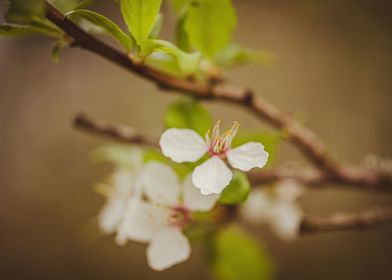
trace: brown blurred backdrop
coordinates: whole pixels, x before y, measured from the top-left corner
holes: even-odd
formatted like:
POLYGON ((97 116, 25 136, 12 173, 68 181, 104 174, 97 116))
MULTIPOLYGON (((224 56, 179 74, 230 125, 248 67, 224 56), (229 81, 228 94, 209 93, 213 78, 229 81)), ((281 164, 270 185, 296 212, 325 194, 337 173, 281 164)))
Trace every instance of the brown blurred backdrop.
MULTIPOLYGON (((72 118, 81 111, 113 121, 127 124, 147 133, 158 135, 162 130, 162 118, 166 106, 176 97, 158 93, 153 85, 88 52, 77 49, 63 51, 60 64, 53 64, 50 58, 51 43, 48 39, 35 37, 23 39, 0 41, 0 128, 1 134, 0 159, 0 279, 74 279, 208 279, 201 247, 196 247, 190 261, 162 273, 154 273, 146 266, 144 246, 132 243, 124 247, 115 246, 112 237, 97 237, 91 222, 104 201, 92 191, 92 184, 107 174, 107 166, 93 166, 88 154, 100 145, 108 142, 74 130, 71 125, 72 118)), ((277 65, 272 67, 247 66, 230 72, 230 78, 236 83, 251 86, 259 93, 286 111, 298 114, 306 123, 324 139, 331 152, 340 159, 350 163, 358 163, 369 152, 391 157, 392 47, 392 8, 389 1, 359 1, 297 0, 293 1, 239 0, 234 2, 238 10, 239 24, 236 34, 236 41, 249 47, 266 49, 275 53, 279 60, 277 65)), ((275 261, 278 279, 392 279, 392 226, 361 232, 342 232, 303 237, 292 243, 284 243, 278 240, 265 229, 260 229, 248 228, 258 237, 275 261)), ((343 210, 354 211, 375 205, 387 205, 392 203, 391 195, 329 189, 310 192, 301 200, 306 212, 323 214, 343 210)), ((240 121, 244 130, 260 129, 260 123, 244 111, 223 105, 208 104, 214 116, 230 122, 235 118, 240 121)), ((112 2, 100 0, 93 8, 120 22, 118 8, 112 2)), ((298 152, 290 145, 284 143, 279 156, 279 162, 303 160, 298 152)), ((172 40, 173 17, 167 16, 163 36, 172 40)))

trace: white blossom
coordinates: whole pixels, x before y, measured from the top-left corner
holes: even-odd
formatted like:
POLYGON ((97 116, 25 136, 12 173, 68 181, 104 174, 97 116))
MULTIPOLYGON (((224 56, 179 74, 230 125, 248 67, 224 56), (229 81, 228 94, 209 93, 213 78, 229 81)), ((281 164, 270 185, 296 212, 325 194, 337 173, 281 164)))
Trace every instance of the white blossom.
POLYGON ((304 188, 293 181, 287 180, 278 184, 273 188, 262 188, 254 190, 246 202, 241 208, 241 213, 244 218, 253 223, 263 223, 269 226, 274 233, 278 235, 282 239, 288 241, 295 239, 298 234, 299 228, 303 215, 303 213, 300 207, 296 202, 297 198, 303 194, 304 188))
POLYGON ((141 170, 143 162, 141 150, 134 150, 131 155, 131 167, 127 168, 116 168, 111 176, 109 184, 99 184, 99 192, 103 193, 107 197, 107 201, 101 210, 98 216, 98 223, 99 227, 104 233, 109 234, 115 233, 119 224, 122 221, 128 202, 131 198, 139 195, 138 180, 138 176, 141 170))
POLYGON ((189 241, 183 233, 183 229, 189 225, 191 221, 193 211, 208 211, 212 209, 219 197, 217 194, 205 195, 201 195, 192 183, 190 175, 185 178, 183 183, 180 183, 178 177, 171 167, 162 163, 156 162, 150 162, 145 167, 142 173, 139 181, 142 195, 129 201, 125 216, 118 229, 116 240, 119 245, 124 244, 127 240, 148 243, 147 252, 147 259, 150 267, 158 271, 166 269, 189 258, 191 251, 189 241))
POLYGON ((208 159, 194 169, 192 176, 192 180, 194 185, 199 188, 202 194, 206 195, 214 193, 217 194, 221 193, 225 187, 229 184, 233 176, 232 172, 227 166, 225 162, 226 159, 232 167, 245 171, 249 170, 256 167, 260 168, 264 167, 268 159, 268 154, 261 143, 251 142, 246 143, 238 147, 232 148, 231 143, 237 132, 239 125, 236 121, 231 129, 220 135, 220 124, 219 120, 211 132, 208 131, 204 139, 196 132, 191 129, 168 128, 162 135, 160 139, 160 145, 163 154, 176 162, 196 162, 206 154, 210 155, 208 159))

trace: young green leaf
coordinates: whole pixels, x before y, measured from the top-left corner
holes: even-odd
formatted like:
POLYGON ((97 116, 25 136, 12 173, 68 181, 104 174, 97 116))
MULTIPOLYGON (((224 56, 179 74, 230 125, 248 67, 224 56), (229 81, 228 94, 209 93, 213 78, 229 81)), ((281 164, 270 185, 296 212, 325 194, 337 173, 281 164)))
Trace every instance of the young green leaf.
POLYGON ((98 13, 88 10, 77 10, 67 13, 65 16, 73 19, 82 18, 87 20, 98 26, 103 29, 109 34, 120 42, 126 49, 129 53, 131 51, 133 44, 132 39, 115 23, 106 17, 98 13))
POLYGON ((257 63, 267 65, 272 65, 275 61, 275 57, 270 53, 266 51, 258 50, 253 50, 249 49, 236 45, 232 44, 223 49, 215 56, 214 60, 219 66, 227 68, 243 64, 257 63))
POLYGON ((159 13, 156 18, 153 28, 149 36, 149 38, 154 39, 158 38, 159 35, 161 31, 163 20, 163 15, 160 13, 159 13))
POLYGON ((92 5, 95 1, 96 0, 48 0, 49 4, 50 3, 58 9, 63 13, 69 12, 69 11, 87 8, 87 7, 92 5))
POLYGON ((230 227, 222 230, 217 233, 213 241, 212 248, 213 257, 212 261, 211 270, 215 280, 270 280, 273 276, 273 267, 270 258, 265 252, 260 244, 250 236, 240 229, 236 227, 230 227))
POLYGON ((247 199, 251 189, 251 186, 249 181, 246 175, 243 172, 236 170, 233 175, 233 178, 230 183, 224 190, 222 193, 220 200, 221 203, 230 205, 242 203, 243 202, 247 199))
POLYGON ((91 156, 93 161, 99 163, 106 162, 111 163, 118 166, 129 167, 134 167, 137 161, 137 157, 141 155, 140 154, 137 149, 125 145, 115 144, 103 146, 94 151, 91 156))
POLYGON ((140 42, 139 44, 142 50, 143 55, 147 57, 152 53, 157 52, 161 52, 169 54, 175 57, 177 60, 178 65, 182 72, 186 74, 190 74, 194 73, 198 69, 198 65, 201 57, 199 53, 187 53, 183 51, 173 44, 167 41, 161 40, 151 39, 147 39, 140 42))
POLYGON ((29 24, 37 18, 44 16, 44 0, 28 0, 30 1, 22 0, 11 0, 9 8, 7 13, 5 16, 7 22, 21 24, 29 24))
POLYGON ((149 37, 156 21, 157 16, 158 16, 161 4, 161 0, 120 0, 121 11, 124 19, 127 25, 130 32, 138 44, 149 37))
POLYGON ((57 37, 61 34, 59 32, 55 32, 51 29, 44 28, 42 27, 38 27, 27 25, 5 24, 0 24, 0 36, 12 37, 27 36, 27 35, 42 34, 53 37, 57 37))
POLYGON ((144 61, 145 64, 150 66, 153 68, 166 73, 170 75, 175 77, 182 78, 186 77, 186 74, 183 73, 179 67, 178 64, 177 60, 173 55, 165 53, 160 53, 156 52, 158 53, 153 53, 148 56, 144 61))
POLYGON ((199 103, 193 99, 188 98, 184 98, 174 103, 169 106, 166 112, 165 119, 165 124, 167 127, 184 128, 189 128, 193 129, 203 136, 212 125, 212 120, 211 116, 207 110, 199 103))
POLYGON ((70 41, 64 38, 59 38, 54 44, 52 50, 52 59, 55 63, 59 63, 60 61, 60 53, 62 49, 68 46, 69 46, 70 41))
POLYGON ((189 8, 186 16, 185 25, 185 29, 189 37, 189 40, 192 46, 201 51, 207 57, 212 58, 221 50, 228 45, 231 40, 232 34, 235 28, 236 22, 236 16, 235 11, 230 0, 215 0, 211 1, 203 0, 193 1, 189 8))

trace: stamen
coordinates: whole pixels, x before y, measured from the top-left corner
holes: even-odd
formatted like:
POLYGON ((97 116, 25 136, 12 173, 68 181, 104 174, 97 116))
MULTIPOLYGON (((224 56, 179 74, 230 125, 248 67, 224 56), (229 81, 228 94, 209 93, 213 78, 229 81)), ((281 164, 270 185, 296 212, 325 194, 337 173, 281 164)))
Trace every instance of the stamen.
POLYGON ((212 136, 210 132, 211 131, 207 131, 206 136, 207 143, 209 147, 210 152, 214 154, 224 154, 231 147, 231 143, 237 132, 239 128, 239 123, 235 121, 233 124, 233 126, 222 135, 218 134, 220 133, 220 120, 218 120, 212 131, 212 136))

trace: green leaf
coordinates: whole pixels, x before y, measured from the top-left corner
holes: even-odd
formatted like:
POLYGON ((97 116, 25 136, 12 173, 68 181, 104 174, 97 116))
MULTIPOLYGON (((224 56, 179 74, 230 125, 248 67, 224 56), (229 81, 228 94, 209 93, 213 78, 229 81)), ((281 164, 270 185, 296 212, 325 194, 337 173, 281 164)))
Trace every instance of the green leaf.
POLYGON ((276 158, 278 146, 281 141, 283 140, 283 136, 281 133, 275 132, 266 132, 262 133, 240 134, 233 139, 232 146, 235 147, 244 144, 248 142, 259 142, 263 144, 265 149, 269 154, 269 156, 267 166, 270 166, 272 162, 273 163, 275 158, 276 158))
POLYGON ((212 125, 212 120, 211 116, 207 110, 198 102, 193 99, 189 98, 184 98, 170 105, 167 110, 165 116, 165 123, 166 127, 185 128, 191 128, 203 136, 212 125))
POLYGON ((67 39, 63 38, 59 38, 54 44, 52 50, 52 59, 55 63, 59 63, 60 61, 60 53, 63 48, 69 46, 69 42, 70 43, 67 39))
POLYGON ((231 40, 232 34, 236 25, 236 16, 235 11, 230 0, 199 0, 197 1, 193 1, 188 10, 185 22, 185 29, 189 37, 189 40, 192 46, 199 50, 206 56, 212 58, 221 50, 228 45, 231 40))
POLYGON ((133 44, 132 39, 115 23, 106 17, 98 13, 88 10, 77 10, 69 12, 64 16, 69 17, 72 19, 81 18, 88 20, 103 29, 114 38, 118 40, 126 49, 129 53, 131 51, 133 44))
POLYGON ((170 0, 171 4, 174 9, 174 10, 177 14, 182 13, 184 9, 185 9, 189 6, 190 2, 190 0, 170 0))
POLYGON ((95 1, 96 0, 48 0, 49 4, 50 3, 58 9, 63 13, 69 12, 69 11, 87 8, 87 7, 92 5, 95 1))
POLYGON ((234 170, 233 178, 230 183, 223 191, 220 200, 221 203, 230 205, 242 203, 242 202, 246 201, 251 190, 251 186, 249 181, 247 177, 243 172, 236 170, 235 172, 234 170))
POLYGON ((29 24, 37 18, 44 16, 44 0, 28 0, 30 1, 22 0, 11 0, 9 8, 7 13, 5 17, 7 22, 21 24, 29 24))
POLYGON ((178 65, 177 59, 173 56, 169 54, 165 53, 153 53, 146 58, 145 59, 145 63, 153 68, 179 78, 182 78, 186 77, 186 74, 182 72, 178 65))
POLYGON ((149 36, 149 38, 155 39, 158 38, 159 35, 161 31, 163 20, 163 16, 160 12, 157 16, 155 21, 154 26, 149 36))
POLYGON ((199 53, 187 53, 183 51, 173 44, 167 41, 162 40, 150 39, 146 39, 139 43, 142 50, 143 55, 147 57, 152 53, 157 52, 161 52, 169 54, 176 58, 179 67, 182 72, 186 74, 191 74, 195 72, 198 68, 199 63, 201 57, 199 53))
POLYGON ((42 34, 54 37, 58 37, 59 33, 47 28, 33 26, 27 25, 5 24, 0 24, 0 36, 15 37, 31 35, 38 34, 42 34))
POLYGON ((211 268, 212 274, 216 280, 269 280, 273 278, 273 268, 271 260, 262 247, 257 241, 240 229, 236 227, 230 227, 222 230, 217 233, 213 241, 213 256, 211 268))
POLYGON ((93 152, 91 156, 93 161, 98 163, 107 162, 120 166, 129 167, 134 167, 142 162, 142 157, 140 149, 130 147, 125 145, 115 144, 103 146, 97 149, 93 152))
POLYGON ((273 54, 266 51, 258 50, 253 50, 249 49, 236 45, 232 44, 222 50, 215 56, 214 60, 219 66, 227 68, 243 64, 257 63, 259 64, 270 65, 275 63, 276 59, 273 54))
POLYGON ((156 21, 157 16, 158 16, 161 4, 161 0, 121 0, 120 4, 121 6, 121 12, 130 32, 133 36, 137 43, 139 43, 149 37, 156 21))

